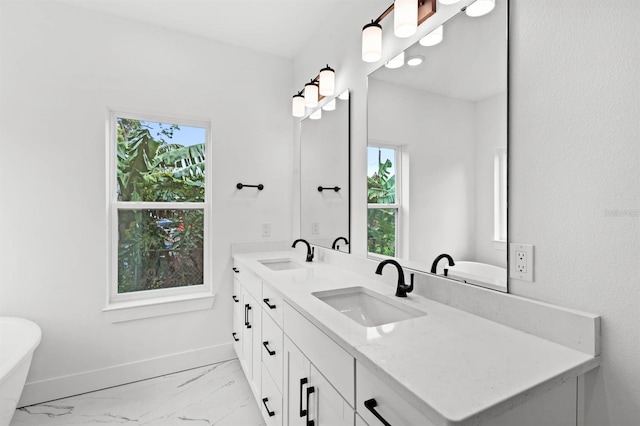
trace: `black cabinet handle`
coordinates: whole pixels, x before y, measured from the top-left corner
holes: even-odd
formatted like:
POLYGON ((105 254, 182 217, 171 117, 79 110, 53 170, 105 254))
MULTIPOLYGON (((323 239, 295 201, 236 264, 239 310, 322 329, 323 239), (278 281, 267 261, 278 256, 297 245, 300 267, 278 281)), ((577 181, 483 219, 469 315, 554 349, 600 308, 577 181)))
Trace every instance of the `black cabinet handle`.
POLYGON ((238 333, 233 332, 232 335, 235 342, 236 340, 236 342, 240 340, 240 339, 236 337, 236 334, 238 333))
POLYGON ((263 302, 271 309, 275 309, 276 307, 276 305, 274 305, 270 304, 270 302, 268 298, 264 298, 266 299, 263 299, 263 302))
POLYGON ((299 403, 300 401, 299 408, 299 417, 305 417, 307 413, 307 409, 303 410, 302 408, 303 400, 303 386, 308 383, 308 379, 306 378, 301 378, 300 381, 300 394, 299 403))
POLYGON ((309 405, 310 395, 315 392, 315 387, 311 386, 307 388, 306 397, 306 403, 307 407, 306 414, 306 425, 308 426, 312 426, 316 425, 314 420, 310 420, 309 417, 310 412, 309 405))
POLYGON ((265 408, 269 417, 273 417, 275 414, 275 412, 270 410, 268 406, 267 405, 268 398, 263 398, 262 401, 265 408))
POLYGON ((236 304, 237 302, 238 304, 239 300, 236 296, 237 295, 233 295, 232 298, 236 304))
POLYGON ((377 408, 377 403, 375 399, 369 399, 364 402, 365 407, 385 426, 391 426, 391 424, 382 417, 375 409, 376 406, 377 408))
POLYGON ((263 344, 264 348, 266 349, 270 356, 272 356, 276 354, 276 352, 271 350, 270 349, 268 346, 268 341, 264 341, 263 344))
POLYGON ((240 272, 238 268, 234 267, 232 269, 235 273, 239 273, 240 272))
POLYGON ((248 315, 249 315, 248 311, 251 310, 251 306, 249 304, 245 304, 245 325, 247 329, 251 328, 251 324, 249 322, 248 315))

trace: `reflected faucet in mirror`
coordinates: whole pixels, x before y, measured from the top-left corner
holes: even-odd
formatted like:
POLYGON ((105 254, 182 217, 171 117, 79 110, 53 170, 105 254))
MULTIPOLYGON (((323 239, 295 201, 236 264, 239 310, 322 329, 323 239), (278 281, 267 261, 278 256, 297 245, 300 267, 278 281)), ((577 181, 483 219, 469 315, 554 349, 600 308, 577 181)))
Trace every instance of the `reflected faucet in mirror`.
MULTIPOLYGON (((433 274, 437 274, 437 266, 440 260, 444 258, 446 258, 448 261, 449 266, 455 266, 455 264, 453 258, 449 255, 445 253, 443 253, 436 257, 432 264, 431 271, 429 271, 433 274)), ((444 268, 444 276, 448 276, 448 269, 444 268)))
POLYGON ((311 248, 311 246, 308 241, 307 241, 303 239, 298 239, 293 242, 292 247, 292 248, 296 248, 297 243, 301 242, 305 243, 307 247, 306 262, 312 262, 314 257, 314 248, 311 248))
POLYGON ((410 278, 410 285, 406 285, 405 282, 404 272, 402 266, 396 261, 392 259, 387 259, 379 263, 375 273, 382 276, 382 270, 386 264, 391 264, 397 268, 398 274, 398 279, 396 292, 395 297, 407 297, 407 293, 412 292, 414 287, 414 275, 415 274, 411 273, 410 278))
POLYGON ((338 242, 342 240, 346 244, 347 244, 348 246, 349 242, 346 238, 341 236, 335 239, 332 244, 332 249, 335 250, 339 250, 340 248, 337 244, 338 242))

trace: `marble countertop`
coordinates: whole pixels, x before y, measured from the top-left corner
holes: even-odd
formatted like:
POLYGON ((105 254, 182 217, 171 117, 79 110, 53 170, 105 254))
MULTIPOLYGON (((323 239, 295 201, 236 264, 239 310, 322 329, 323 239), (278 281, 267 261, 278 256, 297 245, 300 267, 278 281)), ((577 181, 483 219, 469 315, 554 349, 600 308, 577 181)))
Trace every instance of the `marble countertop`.
MULTIPOLYGON (((365 327, 350 319, 311 294, 318 291, 360 286, 394 298, 395 288, 379 280, 369 277, 317 261, 307 263, 298 251, 269 252, 234 254, 235 261, 251 270, 276 291, 293 307, 364 365, 373 371, 414 406, 430 418, 439 417, 441 424, 473 424, 485 417, 498 415, 543 392, 596 367, 599 363, 599 358, 411 293, 406 299, 393 298, 427 313, 427 315, 377 327, 365 327), (293 259, 303 267, 298 269, 274 271, 259 262, 272 259, 293 259)), ((385 274, 396 274, 395 268, 389 267, 385 274)))

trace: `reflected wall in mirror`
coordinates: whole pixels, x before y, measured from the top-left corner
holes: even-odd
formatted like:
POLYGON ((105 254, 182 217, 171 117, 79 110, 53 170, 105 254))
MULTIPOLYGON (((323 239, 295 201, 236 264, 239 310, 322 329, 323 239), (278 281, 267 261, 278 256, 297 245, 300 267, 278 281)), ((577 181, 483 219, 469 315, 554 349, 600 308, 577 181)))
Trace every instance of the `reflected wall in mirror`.
POLYGON ((507 197, 507 27, 508 5, 506 0, 496 0, 496 8, 487 15, 473 18, 461 12, 443 25, 443 40, 434 46, 412 45, 404 53, 406 63, 398 68, 381 67, 368 77, 368 250, 370 256, 393 256, 410 268, 431 272, 434 261, 442 254, 449 254, 456 265, 450 266, 447 258, 441 257, 437 264, 436 273, 455 279, 507 292, 507 197))
POLYGON ((313 244, 350 253, 349 158, 350 141, 349 136, 349 90, 328 101, 301 122, 300 143, 301 164, 300 169, 301 180, 300 191, 301 208, 300 221, 300 236, 313 244), (315 118, 319 114, 321 118, 315 118))

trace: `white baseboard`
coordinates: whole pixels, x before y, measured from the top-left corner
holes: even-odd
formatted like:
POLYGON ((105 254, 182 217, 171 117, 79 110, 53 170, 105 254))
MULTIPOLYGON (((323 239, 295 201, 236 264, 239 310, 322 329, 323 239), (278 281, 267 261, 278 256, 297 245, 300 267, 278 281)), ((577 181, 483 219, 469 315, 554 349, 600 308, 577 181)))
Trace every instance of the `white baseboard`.
POLYGON ((231 343, 212 346, 199 349, 114 366, 40 381, 32 382, 25 385, 18 407, 27 406, 111 387, 181 371, 237 358, 231 343))

